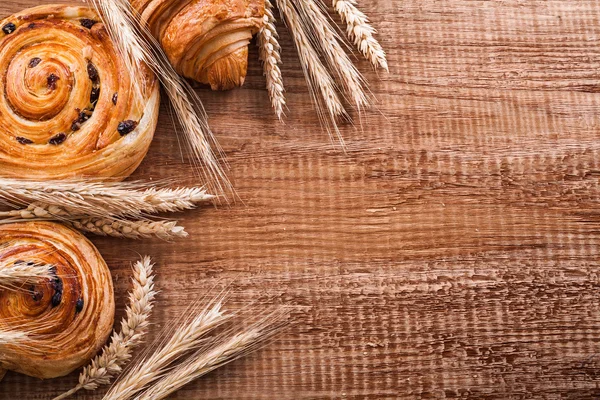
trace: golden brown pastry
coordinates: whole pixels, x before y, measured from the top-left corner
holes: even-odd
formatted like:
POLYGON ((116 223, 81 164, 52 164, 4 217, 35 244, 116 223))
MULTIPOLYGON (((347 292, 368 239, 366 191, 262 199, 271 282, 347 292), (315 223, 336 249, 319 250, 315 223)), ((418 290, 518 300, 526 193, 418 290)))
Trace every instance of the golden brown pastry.
POLYGON ((147 152, 156 127, 159 105, 159 84, 146 66, 140 66, 136 76, 142 80, 143 94, 132 90, 129 74, 114 47, 105 28, 96 14, 90 8, 49 5, 28 9, 4 19, 0 25, 0 176, 36 179, 78 177, 98 177, 119 180, 128 176, 136 169, 147 152))
POLYGON ((46 222, 26 222, 0 226, 0 260, 8 262, 23 261, 51 264, 54 268, 54 278, 24 285, 20 290, 0 289, 0 322, 4 329, 33 332, 25 342, 0 345, 0 369, 12 370, 39 378, 51 378, 66 375, 89 361, 103 345, 112 329, 114 317, 114 298, 110 271, 96 248, 81 234, 58 223, 46 222))
POLYGON ((159 41, 172 64, 179 74, 202 83, 209 84, 213 90, 226 90, 243 85, 246 76, 248 60, 248 46, 252 37, 262 25, 264 13, 264 0, 131 0, 132 5, 141 15, 142 21, 159 41))

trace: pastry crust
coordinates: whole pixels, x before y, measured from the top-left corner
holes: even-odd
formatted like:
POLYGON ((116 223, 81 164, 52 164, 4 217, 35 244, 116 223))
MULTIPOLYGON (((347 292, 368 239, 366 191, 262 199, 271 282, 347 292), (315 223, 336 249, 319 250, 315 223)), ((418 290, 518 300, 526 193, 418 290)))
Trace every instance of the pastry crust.
POLYGON ((51 264, 55 267, 55 279, 26 284, 19 290, 0 289, 0 320, 4 328, 30 332, 29 340, 16 344, 0 345, 0 369, 8 369, 39 378, 52 378, 65 375, 87 363, 103 346, 113 328, 115 306, 111 274, 105 262, 96 248, 81 234, 58 223, 48 222, 26 222, 0 226, 0 260, 8 262, 23 260, 51 264))
POLYGON ((28 9, 4 19, 0 25, 0 176, 35 179, 59 179, 73 177, 89 177, 122 180, 134 171, 147 153, 156 127, 159 107, 159 86, 155 77, 145 65, 141 65, 138 72, 142 82, 143 94, 132 90, 129 73, 114 47, 106 30, 97 14, 89 8, 58 5, 48 5, 28 9))
POLYGON ((243 85, 247 73, 248 55, 248 46, 252 37, 263 24, 264 8, 264 1, 256 0, 132 0, 132 4, 141 14, 143 23, 147 25, 153 34, 159 41, 172 64, 179 74, 202 83, 209 84, 213 90, 224 90, 243 85))

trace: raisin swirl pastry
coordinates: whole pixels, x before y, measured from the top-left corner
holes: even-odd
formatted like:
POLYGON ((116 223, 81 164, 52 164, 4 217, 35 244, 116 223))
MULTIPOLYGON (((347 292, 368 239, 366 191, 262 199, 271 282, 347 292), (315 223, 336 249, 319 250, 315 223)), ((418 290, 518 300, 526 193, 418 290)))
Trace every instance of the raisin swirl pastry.
POLYGON ((0 289, 0 321, 4 328, 32 332, 24 343, 0 344, 0 369, 11 370, 39 378, 51 378, 66 375, 89 361, 103 345, 112 329, 115 311, 113 289, 110 271, 96 248, 81 234, 60 224, 51 222, 29 222, 0 225, 0 260, 11 262, 25 261, 52 264, 55 278, 25 285, 21 290, 0 289))
POLYGON ((159 104, 159 84, 146 66, 140 66, 136 78, 143 82, 141 92, 132 90, 130 76, 110 39, 107 31, 95 12, 89 8, 58 5, 48 5, 28 9, 4 19, 0 25, 0 176, 35 179, 81 177, 124 179, 136 169, 147 152, 157 123, 159 104))
POLYGON ((262 27, 265 10, 264 0, 131 0, 131 4, 141 15, 142 23, 148 27, 153 35, 160 43, 173 66, 180 75, 210 85, 213 90, 225 90, 240 86, 244 83, 248 65, 248 46, 252 37, 262 27))

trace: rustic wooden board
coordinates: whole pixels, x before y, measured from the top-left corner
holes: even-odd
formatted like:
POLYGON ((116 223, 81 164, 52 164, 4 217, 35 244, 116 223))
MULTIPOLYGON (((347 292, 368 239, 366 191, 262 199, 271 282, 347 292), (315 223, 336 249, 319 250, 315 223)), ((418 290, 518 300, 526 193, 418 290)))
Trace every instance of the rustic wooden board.
MULTIPOLYGON (((173 399, 277 398, 282 399, 352 398, 453 399, 591 399, 600 397, 600 276, 598 270, 600 236, 599 183, 600 4, 593 0, 369 0, 360 4, 370 15, 389 54, 390 74, 376 74, 361 60, 380 108, 342 130, 348 146, 346 155, 329 142, 315 115, 288 35, 281 26, 285 80, 290 108, 285 126, 273 118, 255 50, 251 54, 250 75, 244 88, 223 94, 199 90, 231 167, 230 175, 244 203, 183 214, 183 221, 192 238, 174 243, 93 239, 113 269, 120 317, 127 292, 128 266, 138 253, 153 255, 161 266, 158 284, 161 294, 154 319, 153 333, 214 286, 232 285, 231 308, 267 298, 266 303, 294 305, 299 323, 263 351, 237 362, 180 391, 173 399)), ((157 137, 136 178, 155 179, 171 176, 192 183, 191 168, 183 160, 165 106, 157 137)), ((74 385, 77 375, 43 382, 10 373, 0 385, 1 398, 46 399, 74 385)), ((36 0, 7 0, 0 3, 0 14, 5 15, 41 2, 36 0)))

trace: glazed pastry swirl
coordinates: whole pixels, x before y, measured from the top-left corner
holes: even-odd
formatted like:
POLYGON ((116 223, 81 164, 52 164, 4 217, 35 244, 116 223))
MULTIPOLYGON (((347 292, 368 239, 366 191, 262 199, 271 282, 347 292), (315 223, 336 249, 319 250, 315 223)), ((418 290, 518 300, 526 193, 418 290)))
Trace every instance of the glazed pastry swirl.
POLYGON ((135 170, 147 152, 156 127, 159 102, 159 89, 155 78, 145 66, 140 66, 137 77, 143 81, 143 94, 132 91, 130 77, 98 16, 89 8, 52 5, 28 9, 4 19, 0 24, 0 175, 8 177, 26 177, 31 179, 81 177, 95 177, 123 179, 135 170))
POLYGON ((39 378, 51 378, 65 375, 89 361, 103 345, 112 329, 114 316, 114 304, 113 289, 110 271, 96 248, 81 234, 58 223, 44 222, 30 222, 0 225, 0 260, 7 262, 25 261, 52 264, 54 279, 25 284, 20 290, 0 289, 0 323, 2 328, 32 332, 24 343, 0 345, 0 368, 12 370, 39 378))
POLYGON ((142 15, 142 22, 148 26, 152 33, 158 40, 178 73, 188 78, 210 85, 213 90, 226 90, 242 85, 246 77, 248 60, 248 45, 252 37, 262 25, 265 9, 263 0, 131 0, 132 5, 142 15))

